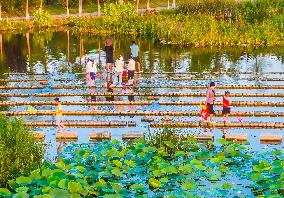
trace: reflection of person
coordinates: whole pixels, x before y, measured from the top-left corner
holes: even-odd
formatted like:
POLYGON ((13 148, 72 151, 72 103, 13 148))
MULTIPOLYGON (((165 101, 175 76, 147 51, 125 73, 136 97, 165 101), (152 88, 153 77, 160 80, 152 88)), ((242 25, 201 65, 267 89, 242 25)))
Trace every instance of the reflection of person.
POLYGON ((86 76, 89 82, 91 80, 90 75, 90 69, 93 63, 92 62, 89 58, 88 61, 86 65, 86 76))
MULTIPOLYGON (((106 93, 109 94, 113 94, 114 89, 113 82, 111 81, 109 82, 107 82, 106 93)), ((114 101, 114 96, 112 95, 110 96, 106 96, 106 101, 110 101, 108 102, 113 101, 114 101)))
POLYGON ((214 109, 215 93, 215 89, 214 91, 215 85, 215 83, 213 82, 211 82, 208 89, 207 90, 206 97, 206 101, 207 107, 209 111, 210 118, 210 122, 213 123, 213 114, 215 114, 214 109))
POLYGON ((56 123, 59 129, 59 133, 61 133, 65 127, 63 124, 62 115, 62 106, 59 98, 57 97, 53 100, 56 102, 57 108, 55 113, 56 119, 56 123))
POLYGON ((225 95, 223 97, 222 95, 223 101, 223 105, 222 116, 223 114, 222 120, 226 121, 224 122, 229 122, 228 117, 228 116, 230 113, 230 105, 229 96, 230 92, 229 91, 225 91, 225 95))
POLYGON ((117 84, 122 83, 122 74, 124 70, 124 63, 123 58, 120 54, 119 60, 118 58, 115 63, 115 67, 117 79, 117 84))
POLYGON ((141 67, 139 59, 139 55, 140 49, 138 45, 137 45, 135 41, 132 41, 132 45, 130 47, 131 51, 131 55, 134 60, 137 64, 138 66, 138 70, 140 74, 141 71, 141 67))
POLYGON ((109 68, 111 73, 112 70, 112 65, 114 61, 113 60, 113 52, 114 50, 112 45, 112 41, 111 39, 107 39, 106 42, 105 50, 106 54, 106 70, 107 72, 109 68))
POLYGON ((95 76, 97 72, 97 68, 95 60, 93 60, 92 64, 89 70, 90 72, 90 79, 94 81, 95 80, 95 76))
POLYGON ((135 68, 135 63, 134 59, 130 56, 129 58, 128 69, 128 77, 129 83, 131 86, 134 82, 135 68))
MULTIPOLYGON (((134 96, 132 95, 129 95, 128 98, 129 102, 135 102, 134 96)), ((135 110, 135 105, 129 105, 129 110, 130 112, 134 112, 135 110)), ((133 94, 134 92, 134 87, 130 87, 131 90, 129 91, 133 94)), ((133 118, 135 116, 130 116, 130 118, 133 118)))

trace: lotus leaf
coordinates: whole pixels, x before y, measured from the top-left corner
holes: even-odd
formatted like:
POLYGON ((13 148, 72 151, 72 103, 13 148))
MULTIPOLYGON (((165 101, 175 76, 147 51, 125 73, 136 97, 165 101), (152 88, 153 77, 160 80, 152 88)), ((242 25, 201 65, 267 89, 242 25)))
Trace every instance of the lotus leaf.
POLYGON ((82 173, 86 172, 88 170, 84 167, 82 166, 78 166, 76 167, 79 172, 82 173))
POLYGON ((223 189, 228 190, 232 188, 232 185, 229 183, 225 182, 223 185, 223 189))
POLYGON ((123 174, 119 169, 115 167, 115 169, 114 167, 111 171, 112 174, 118 177, 122 177, 123 175, 123 174))
POLYGON ((48 194, 43 194, 45 195, 35 195, 34 198, 54 198, 52 196, 48 194))
POLYGON ((150 178, 149 181, 150 185, 155 188, 161 188, 162 187, 162 183, 154 178, 150 178))
POLYGON ((118 160, 114 160, 113 163, 115 165, 119 168, 122 168, 122 162, 121 162, 118 160))
POLYGON ((10 197, 11 195, 11 193, 8 189, 4 188, 0 188, 0 196, 6 197, 10 197))
POLYGON ((11 197, 14 198, 29 198, 29 195, 27 193, 23 192, 20 192, 15 194, 11 197))
POLYGON ((14 191, 18 192, 22 192, 27 193, 29 190, 30 189, 26 186, 21 186, 23 187, 19 187, 14 191))
POLYGON ((21 176, 16 179, 17 184, 22 185, 27 185, 32 183, 32 179, 31 179, 28 177, 21 176))
POLYGON ((133 190, 140 192, 143 192, 147 190, 145 186, 140 184, 133 184, 129 187, 132 191, 133 190))
POLYGON ((64 189, 68 189, 68 180, 67 179, 63 179, 59 181, 58 186, 59 188, 64 189))
POLYGON ((70 197, 70 196, 67 190, 66 190, 55 188, 56 189, 52 189, 50 192, 50 195, 54 198, 66 198, 70 197))

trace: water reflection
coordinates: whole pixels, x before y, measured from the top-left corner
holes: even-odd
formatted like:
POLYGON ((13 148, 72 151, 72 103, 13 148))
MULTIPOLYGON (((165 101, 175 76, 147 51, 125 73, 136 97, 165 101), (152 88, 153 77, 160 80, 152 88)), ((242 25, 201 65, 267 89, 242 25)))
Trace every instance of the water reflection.
MULTIPOLYGON (((95 36, 90 37, 82 36, 80 37, 72 35, 69 31, 54 32, 50 31, 37 32, 22 34, 14 34, 6 33, 0 35, 0 74, 7 72, 35 72, 39 73, 46 72, 54 72, 83 73, 84 56, 92 52, 98 55, 98 70, 100 71, 105 63, 105 54, 102 50, 105 39, 95 36)), ((153 41, 141 40, 138 43, 141 50, 141 59, 144 72, 165 71, 169 72, 176 71, 196 71, 200 72, 207 71, 248 71, 259 72, 264 71, 268 71, 272 68, 282 71, 284 62, 284 48, 278 47, 268 48, 224 48, 220 49, 212 48, 193 49, 175 46, 165 46, 157 44, 153 41)), ((114 57, 116 60, 121 55, 126 59, 130 53, 131 38, 121 38, 113 37, 114 57)))

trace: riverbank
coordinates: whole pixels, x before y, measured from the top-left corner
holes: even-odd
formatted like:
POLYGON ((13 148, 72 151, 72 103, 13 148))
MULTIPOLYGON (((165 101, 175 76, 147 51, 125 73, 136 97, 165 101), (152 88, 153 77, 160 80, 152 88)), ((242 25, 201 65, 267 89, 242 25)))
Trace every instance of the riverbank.
POLYGON ((180 45, 195 47, 219 47, 242 46, 284 46, 284 30, 283 25, 284 17, 281 15, 271 18, 263 17, 261 21, 248 21, 252 19, 245 18, 245 14, 241 15, 219 18, 215 15, 209 12, 201 12, 191 13, 185 12, 183 7, 177 10, 159 11, 146 11, 142 14, 137 14, 134 5, 130 4, 119 5, 113 4, 107 4, 104 9, 104 16, 99 17, 90 15, 91 16, 78 17, 74 16, 67 18, 53 18, 49 16, 47 12, 43 11, 34 16, 34 20, 28 21, 12 21, 8 20, 0 22, 0 31, 22 31, 34 29, 38 29, 55 27, 69 29, 74 34, 86 34, 107 36, 110 35, 128 35, 132 37, 140 37, 154 39, 165 44, 180 45))

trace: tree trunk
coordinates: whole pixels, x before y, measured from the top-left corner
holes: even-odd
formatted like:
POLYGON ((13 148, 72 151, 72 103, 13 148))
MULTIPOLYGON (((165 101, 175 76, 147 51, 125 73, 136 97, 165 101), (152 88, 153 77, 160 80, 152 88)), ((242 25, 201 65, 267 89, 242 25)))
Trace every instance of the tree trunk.
POLYGON ((176 8, 176 4, 175 0, 173 0, 172 8, 176 8))
POLYGON ((70 34, 68 29, 67 31, 67 58, 68 66, 70 66, 70 34))
POLYGON ((40 0, 40 10, 42 10, 43 6, 43 0, 40 0))
POLYGON ((138 14, 139 12, 139 0, 136 0, 136 8, 138 14))
POLYGON ((0 57, 2 63, 3 51, 3 43, 2 34, 0 34, 0 57))
POLYGON ((26 20, 30 19, 29 18, 29 0, 26 0, 26 20))
POLYGON ((0 20, 2 20, 2 4, 0 2, 0 20))
POLYGON ((150 8, 150 4, 149 0, 147 2, 147 10, 151 9, 150 8))
POLYGON ((69 0, 66 0, 66 17, 69 17, 69 0))
POLYGON ((82 0, 79 0, 79 12, 78 16, 81 17, 82 15, 82 0))
POLYGON ((98 8, 97 15, 99 18, 101 16, 100 9, 100 0, 97 0, 97 4, 98 8))
POLYGON ((124 3, 123 0, 118 0, 118 3, 121 5, 124 3))
POLYGON ((30 41, 30 34, 28 33, 26 33, 27 46, 28 50, 28 65, 30 69, 31 74, 32 73, 31 62, 31 56, 30 41))
POLYGON ((170 9, 170 0, 168 0, 168 7, 166 8, 170 9))

